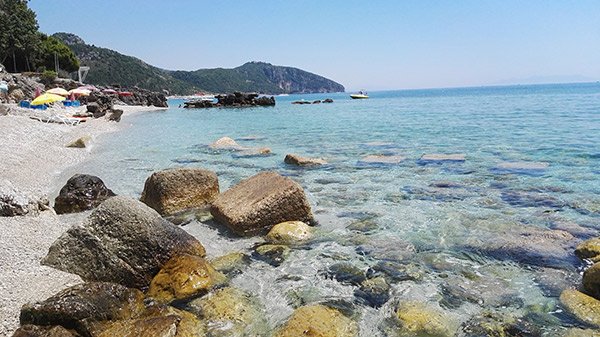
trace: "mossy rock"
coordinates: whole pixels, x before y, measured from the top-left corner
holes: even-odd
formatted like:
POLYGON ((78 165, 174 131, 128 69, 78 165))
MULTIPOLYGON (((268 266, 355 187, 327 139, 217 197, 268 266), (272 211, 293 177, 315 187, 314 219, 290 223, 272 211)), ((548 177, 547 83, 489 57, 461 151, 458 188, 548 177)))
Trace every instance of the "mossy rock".
POLYGON ((560 296, 560 301, 567 311, 581 321, 600 328, 600 301, 579 291, 572 289, 567 289, 562 292, 560 296))
POLYGON ((600 337, 600 330, 585 329, 573 328, 571 329, 570 329, 565 333, 564 337, 600 337))
POLYGON ((299 221, 287 221, 276 225, 270 230, 266 237, 267 241, 273 244, 281 244, 288 245, 302 243, 307 241, 311 239, 313 235, 311 227, 303 222, 299 221))
POLYGON ((226 279, 224 275, 217 271, 202 257, 184 254, 170 259, 153 279, 147 295, 162 303, 167 303, 174 300, 180 300, 203 295, 215 287, 224 283, 226 279))
POLYGON ((298 308, 289 319, 274 335, 274 337, 297 337, 301 336, 322 337, 350 337, 357 336, 359 331, 357 323, 345 316, 340 311, 321 305, 311 305, 298 308))
POLYGON ((255 257, 276 267, 280 266, 285 260, 289 256, 290 250, 289 246, 282 245, 278 245, 266 244, 260 246, 256 248, 255 253, 255 257))
POLYGON ((250 260, 249 256, 243 253, 239 252, 236 252, 228 254, 210 260, 210 264, 218 271, 225 274, 235 274, 239 273, 246 267, 250 264, 250 260))
POLYGON ((600 299, 600 263, 596 263, 586 270, 583 275, 583 286, 586 292, 598 299, 600 299))
POLYGON ((396 311, 396 316, 399 326, 399 336, 424 337, 450 337, 455 335, 456 330, 456 326, 452 319, 442 312, 426 305, 420 302, 412 301, 400 303, 396 311))
POLYGON ((600 238, 594 238, 585 241, 578 245, 575 250, 575 254, 579 257, 583 259, 591 259, 596 257, 600 255, 600 238))
POLYGON ((231 287, 227 287, 218 290, 203 297, 192 301, 188 304, 189 310, 197 314, 207 325, 208 334, 212 337, 231 337, 254 336, 261 336, 268 335, 269 328, 265 318, 263 309, 256 299, 249 294, 239 289, 231 287))

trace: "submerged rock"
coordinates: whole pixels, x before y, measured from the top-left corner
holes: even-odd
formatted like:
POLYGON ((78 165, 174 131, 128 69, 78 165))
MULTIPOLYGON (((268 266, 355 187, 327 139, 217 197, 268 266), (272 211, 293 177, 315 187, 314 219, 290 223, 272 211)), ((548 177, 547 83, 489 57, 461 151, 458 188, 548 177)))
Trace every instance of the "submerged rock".
POLYGON ((116 195, 113 191, 107 188, 102 180, 95 176, 84 174, 74 174, 61 189, 59 194, 55 199, 55 203, 54 208, 57 214, 73 213, 91 209, 96 207, 109 198, 116 195))
POLYGON ((323 165, 328 163, 323 159, 321 158, 314 158, 302 157, 295 154, 287 154, 284 160, 285 163, 290 165, 303 166, 318 166, 323 165))
POLYGON ((573 289, 566 289, 560 296, 560 301, 567 311, 583 322, 592 325, 596 327, 600 327, 600 301, 592 297, 573 289))
POLYGON ((0 180, 0 216, 7 216, 36 215, 41 211, 50 209, 48 199, 45 197, 38 197, 26 194, 17 190, 10 181, 3 179, 5 180, 0 180))
POLYGON ((227 275, 232 274, 234 275, 242 272, 243 269, 249 265, 251 261, 249 256, 243 253, 239 252, 235 252, 229 254, 212 259, 210 262, 214 269, 218 271, 227 275))
POLYGON ((423 275, 417 266, 410 264, 406 264, 394 261, 379 261, 367 271, 367 275, 370 277, 381 275, 394 282, 409 281, 417 281, 421 279, 423 275))
POLYGON ((504 174, 508 174, 513 173, 517 174, 534 175, 538 175, 543 174, 545 170, 549 167, 549 164, 544 162, 502 162, 495 167, 491 171, 495 173, 504 174))
POLYGON ((545 194, 532 192, 512 191, 503 191, 501 195, 502 200, 513 206, 520 207, 542 207, 555 209, 560 210, 568 205, 564 202, 551 196, 545 194))
POLYGON ((274 335, 274 337, 297 337, 301 336, 330 337, 353 337, 358 335, 358 324, 337 310, 321 305, 311 305, 298 308, 289 319, 274 335))
POLYGON ((73 286, 62 291, 44 301, 33 304, 27 304, 23 306, 20 316, 20 324, 49 325, 60 325, 66 328, 76 330, 83 335, 87 335, 87 324, 91 322, 124 319, 136 316, 144 310, 143 295, 141 291, 124 287, 115 283, 92 282, 73 286))
POLYGON ((451 337, 455 335, 456 329, 456 325, 451 318, 440 311, 430 307, 420 302, 404 302, 399 304, 395 312, 401 336, 416 336, 439 337, 451 337))
POLYGON ((148 295, 160 302, 165 303, 175 300, 180 300, 203 295, 215 287, 225 282, 225 276, 216 270, 202 257, 184 254, 184 255, 173 257, 165 264, 157 275, 152 280, 148 291, 148 295))
POLYGON ((278 245, 266 244, 260 246, 256 248, 254 256, 258 259, 270 264, 276 267, 280 266, 285 260, 288 256, 290 252, 290 247, 283 245, 278 245))
POLYGON ((205 256, 204 247, 190 234, 161 218, 158 213, 137 200, 117 196, 106 201, 91 214, 82 225, 73 226, 53 243, 46 257, 42 260, 42 264, 81 276, 85 280, 114 282, 136 288, 145 288, 164 264, 173 257, 185 254, 205 256))
POLYGON ((484 336, 497 337, 541 337, 542 335, 541 331, 530 323, 524 320, 507 315, 502 315, 489 312, 483 312, 482 314, 471 318, 460 326, 465 337, 480 337, 484 336))
POLYGON ((358 166, 368 166, 387 165, 391 165, 398 164, 405 160, 406 158, 402 156, 396 155, 369 155, 362 158, 358 161, 358 166))
POLYGON ((326 277, 330 277, 343 284, 353 285, 358 286, 362 284, 366 280, 366 276, 365 271, 355 266, 350 263, 342 262, 344 263, 337 263, 329 266, 325 274, 326 277))
POLYGON ((366 304, 374 308, 378 308, 385 304, 390 298, 389 292, 390 288, 384 277, 376 277, 374 278, 365 280, 361 283, 359 288, 355 290, 354 295, 366 304))
POLYGON ((267 241, 273 244, 281 244, 285 245, 296 244, 304 242, 310 240, 312 237, 312 228, 308 225, 303 222, 299 221, 287 221, 276 225, 270 230, 266 237, 267 241))
POLYGON ((464 162, 466 157, 465 154, 459 154, 461 153, 457 154, 425 154, 421 156, 420 161, 420 162, 424 163, 443 162, 464 162))
POLYGON ((280 175, 274 172, 262 172, 241 182, 218 196, 211 207, 211 213, 217 222, 225 225, 239 235, 254 235, 269 230, 276 224, 288 221, 301 221, 309 223, 313 223, 313 215, 307 199, 301 186, 289 178, 280 175))
POLYGON ((223 137, 209 145, 210 148, 220 150, 234 150, 238 151, 243 149, 245 149, 241 146, 231 138, 229 137, 223 137))
POLYGON ((146 180, 143 192, 140 200, 158 212, 162 215, 169 215, 189 209, 196 208, 205 207, 214 201, 219 192, 219 185, 217 175, 213 172, 207 170, 196 168, 176 168, 155 172, 146 180))
POLYGON ((249 148, 238 152, 233 154, 233 157, 238 158, 245 158, 264 157, 271 156, 272 152, 270 148, 266 147, 262 147, 258 148, 249 148))
POLYGON ((192 301, 188 305, 188 309, 199 316, 206 323, 209 336, 218 337, 267 336, 269 331, 263 308, 253 296, 239 289, 231 287, 227 287, 218 290, 203 297, 192 301))

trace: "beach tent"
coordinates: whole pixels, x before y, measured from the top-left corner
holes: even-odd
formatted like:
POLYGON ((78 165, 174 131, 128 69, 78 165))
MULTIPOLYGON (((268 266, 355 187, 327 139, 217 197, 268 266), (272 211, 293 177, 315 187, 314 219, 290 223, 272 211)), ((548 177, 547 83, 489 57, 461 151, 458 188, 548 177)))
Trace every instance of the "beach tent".
POLYGON ((70 90, 68 93, 71 95, 80 96, 86 96, 90 95, 91 91, 92 90, 86 89, 82 89, 81 87, 79 88, 70 90))
POLYGON ((31 105, 40 105, 57 102, 58 101, 64 101, 66 98, 62 96, 50 93, 46 93, 39 96, 31 102, 31 105))
POLYGON ((66 96, 65 97, 69 95, 69 92, 62 88, 52 88, 54 89, 47 90, 46 93, 58 95, 62 96, 66 96))

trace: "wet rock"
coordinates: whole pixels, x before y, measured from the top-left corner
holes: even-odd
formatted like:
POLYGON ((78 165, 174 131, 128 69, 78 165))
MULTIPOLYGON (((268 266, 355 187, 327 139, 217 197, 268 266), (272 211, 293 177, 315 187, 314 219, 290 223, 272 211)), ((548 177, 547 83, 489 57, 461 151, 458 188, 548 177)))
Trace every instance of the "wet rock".
POLYGON ((158 212, 162 215, 169 215, 189 209, 205 207, 215 200, 219 192, 219 184, 217 176, 214 172, 197 168, 177 168, 155 172, 146 180, 143 192, 140 200, 158 212))
POLYGON ((404 261, 409 259, 414 255, 416 250, 413 244, 402 239, 392 236, 385 237, 363 236, 357 236, 353 241, 357 246, 355 250, 358 254, 370 257, 377 260, 398 261, 404 261))
POLYGON ((579 258, 584 259, 591 259, 596 257, 600 255, 600 238, 594 238, 583 242, 576 247, 575 253, 579 258))
POLYGON ((41 211, 50 209, 49 202, 45 196, 40 196, 28 195, 16 189, 11 182, 5 179, 0 179, 0 216, 7 216, 36 215, 41 211))
POLYGON ((362 158, 358 161, 358 166, 369 166, 390 165, 399 164, 407 158, 397 155, 369 155, 362 158))
POLYGON ((328 98, 324 100, 323 99, 323 103, 331 103, 335 102, 332 100, 334 99, 328 98))
POLYGON ((309 101, 303 100, 299 100, 297 101, 293 101, 291 104, 299 105, 310 104, 312 103, 309 101))
POLYGON ((501 199, 509 204, 513 206, 520 207, 541 207, 554 209, 559 210, 567 206, 566 203, 558 199, 545 194, 529 192, 513 191, 503 191, 501 194, 501 199))
POLYGON ((379 226, 375 220, 375 218, 366 218, 364 219, 359 219, 354 221, 347 226, 348 229, 351 230, 363 233, 367 233, 375 231, 379 228, 379 226))
POLYGON ((561 230, 567 232, 576 237, 583 239, 587 239, 595 236, 599 233, 597 230, 589 227, 583 226, 577 223, 570 221, 562 220, 553 221, 550 225, 550 229, 561 230))
POLYGON ((307 241, 312 238, 312 228, 308 225, 300 221, 287 221, 273 226, 267 235, 266 238, 267 241, 273 244, 279 244, 288 245, 302 243, 307 241))
POLYGON ((210 148, 218 150, 234 150, 238 151, 243 149, 245 149, 241 146, 231 138, 227 137, 222 137, 213 143, 209 145, 210 148))
POLYGON ((420 302, 401 302, 395 312, 400 331, 403 335, 435 337, 450 337, 454 336, 456 329, 455 324, 452 319, 440 311, 430 307, 420 302))
POLYGON ((107 120, 109 121, 120 122, 121 118, 123 114, 123 110, 119 109, 111 109, 106 115, 107 120))
POLYGON ((25 304, 21 310, 20 319, 21 324, 48 325, 60 325, 68 329, 76 329, 80 334, 87 335, 87 322, 126 319, 138 315, 144 310, 143 295, 141 291, 124 287, 115 283, 92 282, 73 286, 62 291, 44 301, 33 304, 25 304))
POLYGON ((183 337, 206 337, 205 325, 195 316, 188 312, 169 307, 165 307, 145 313, 144 317, 133 319, 115 321, 103 322, 94 325, 94 329, 91 334, 95 337, 132 336, 183 337))
POLYGON ((250 263, 250 259, 248 255, 240 252, 235 252, 222 256, 218 257, 209 261, 216 271, 218 271, 227 275, 235 275, 242 272, 250 263))
POLYGON ((337 310, 321 305, 312 305, 298 308, 289 319, 274 335, 274 337, 290 337, 307 336, 330 337, 352 337, 358 335, 358 325, 349 318, 345 316, 337 310))
POLYGON ((316 100, 311 103, 313 104, 319 104, 323 101, 319 100, 316 100))
POLYGON ((323 165, 328 163, 325 160, 320 158, 316 158, 302 157, 295 154, 287 154, 284 160, 285 163, 290 165, 301 166, 318 166, 323 165))
POLYGON ((535 273, 534 280, 539 286, 545 296, 558 298, 564 289, 567 289, 581 283, 581 277, 578 273, 552 268, 539 268, 535 273))
POLYGON ((493 237, 485 238, 471 238, 467 240, 466 248, 489 256, 501 260, 511 260, 519 263, 543 267, 547 267, 568 269, 572 269, 580 262, 572 252, 575 241, 572 235, 564 231, 552 230, 545 230, 534 227, 519 227, 496 233, 493 237))
POLYGON ((573 289, 566 289, 560 296, 560 301, 564 308, 571 314, 575 316, 578 320, 596 327, 600 327, 600 301, 592 297, 573 289))
POLYGON ((11 337, 78 337, 79 335, 75 332, 68 330, 61 326, 39 326, 33 325, 27 324, 29 325, 24 325, 17 329, 11 337))
POLYGON ((120 283, 127 286, 137 288, 145 288, 166 262, 173 257, 185 254, 205 256, 204 247, 193 237, 181 229, 161 218, 157 212, 138 201, 129 198, 116 196, 104 202, 90 215, 82 225, 73 226, 52 244, 46 257, 42 260, 42 264, 64 271, 76 274, 89 281, 103 281, 120 283))
POLYGON ((478 304, 483 304, 483 299, 479 295, 479 294, 469 289, 464 288, 459 284, 444 283, 440 287, 440 291, 442 295, 442 299, 440 301, 440 306, 451 309, 455 309, 461 306, 463 303, 468 302, 478 304))
POLYGON ((288 221, 302 221, 308 223, 313 223, 313 215, 307 199, 301 186, 289 178, 280 175, 274 172, 263 172, 241 182, 218 196, 211 207, 211 213, 216 221, 226 226, 239 235, 254 235, 269 230, 276 224, 288 221))
POLYGON ((367 271, 367 277, 373 277, 377 275, 381 275, 385 277, 393 282, 409 281, 417 281, 422 279, 422 273, 417 266, 410 264, 404 264, 399 262, 391 261, 379 261, 367 271))
POLYGON ((480 337, 484 336, 497 337, 541 337, 542 335, 539 329, 522 319, 518 319, 507 315, 501 315, 489 312, 483 312, 482 314, 471 318, 461 325, 461 329, 464 334, 463 337, 480 337))
POLYGON ((365 280, 361 283, 359 288, 355 290, 354 295, 366 304, 374 308, 379 308, 388 301, 390 297, 389 293, 390 287, 386 281, 384 277, 376 277, 374 278, 365 280))
POLYGON ((600 331, 596 330, 588 329, 571 328, 565 333, 564 337, 600 337, 600 331))
POLYGON ((432 163, 453 162, 464 162, 466 157, 465 154, 425 154, 423 155, 422 155, 419 161, 422 163, 432 163))
POLYGON ((332 278, 339 282, 343 284, 359 286, 366 280, 366 276, 365 271, 349 263, 337 263, 328 267, 327 271, 325 272, 325 276, 332 278))
POLYGON ((73 148, 86 148, 89 143, 91 140, 91 136, 87 135, 85 136, 83 136, 73 141, 66 145, 66 147, 73 148))
POLYGON ((450 202, 460 200, 464 200, 468 198, 477 196, 477 194, 470 192, 465 189, 459 188, 438 188, 440 187, 432 188, 426 188, 418 187, 406 186, 401 189, 405 194, 402 199, 417 200, 435 201, 444 202, 450 202))
POLYGON ((591 295, 600 300, 600 262, 597 262, 587 269, 585 271, 583 275, 583 287, 586 292, 591 295))
POLYGON ((288 256, 290 252, 290 247, 283 245, 279 245, 265 244, 257 247, 254 253, 254 257, 276 267, 280 266, 285 260, 288 256))
POLYGON ((265 317, 264 310, 258 302, 256 298, 245 292, 236 288, 230 287, 220 289, 201 298, 191 301, 188 305, 188 309, 199 316, 206 323, 208 335, 214 337, 267 336, 269 330, 265 317))
POLYGON ((148 296, 153 298, 162 303, 166 303, 175 300, 180 300, 203 295, 215 287, 225 282, 225 276, 216 270, 202 257, 185 254, 171 258, 168 262, 166 262, 158 274, 152 279, 148 292, 148 296))
POLYGON ((55 203, 54 208, 57 214, 74 213, 95 208, 109 198, 115 196, 114 192, 106 187, 103 181, 98 177, 85 174, 74 174, 61 189, 58 196, 55 199, 55 203))

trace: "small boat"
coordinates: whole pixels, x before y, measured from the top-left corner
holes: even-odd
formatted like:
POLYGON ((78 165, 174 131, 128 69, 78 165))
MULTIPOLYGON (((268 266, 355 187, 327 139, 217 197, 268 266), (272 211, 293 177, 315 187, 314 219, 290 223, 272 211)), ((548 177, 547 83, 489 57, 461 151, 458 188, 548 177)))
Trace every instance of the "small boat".
POLYGON ((356 94, 352 94, 349 96, 353 99, 368 99, 369 97, 366 91, 360 91, 356 94))

